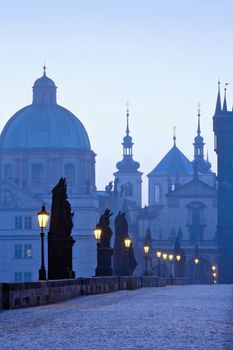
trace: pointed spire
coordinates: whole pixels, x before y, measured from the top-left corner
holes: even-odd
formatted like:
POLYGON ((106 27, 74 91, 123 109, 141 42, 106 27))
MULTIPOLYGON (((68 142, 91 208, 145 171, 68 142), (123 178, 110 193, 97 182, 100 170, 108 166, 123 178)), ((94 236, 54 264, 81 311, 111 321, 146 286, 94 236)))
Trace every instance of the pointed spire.
POLYGON ((126 130, 126 134, 129 135, 129 104, 127 101, 127 108, 126 112, 127 122, 126 130))
POLYGON ((200 114, 201 116, 200 111, 200 103, 198 103, 198 124, 197 133, 199 137, 201 133, 200 124, 200 114))
POLYGON ((223 112, 227 112, 227 102, 226 97, 227 85, 229 85, 229 83, 225 83, 224 94, 223 110, 223 112))
POLYGON ((220 79, 218 82, 218 92, 216 105, 215 114, 216 115, 221 113, 221 103, 220 88, 220 79))
POLYGON ((43 76, 46 76, 46 67, 44 62, 43 71, 43 76))
POLYGON ((174 146, 176 146, 176 126, 174 126, 173 129, 173 138, 174 146))

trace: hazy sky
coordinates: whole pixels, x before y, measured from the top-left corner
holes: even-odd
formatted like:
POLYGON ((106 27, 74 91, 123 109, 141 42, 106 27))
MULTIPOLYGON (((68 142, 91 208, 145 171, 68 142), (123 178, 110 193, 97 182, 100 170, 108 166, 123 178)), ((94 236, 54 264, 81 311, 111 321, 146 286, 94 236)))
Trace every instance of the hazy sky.
POLYGON ((44 57, 46 62, 48 76, 53 79, 58 87, 58 103, 69 109, 82 121, 89 135, 92 148, 97 155, 96 162, 97 183, 98 189, 103 189, 112 178, 116 162, 122 158, 122 138, 125 134, 126 120, 125 116, 126 102, 130 102, 130 128, 134 143, 134 159, 140 162, 141 166, 140 170, 144 173, 144 202, 147 194, 147 181, 145 175, 149 173, 172 146, 172 129, 175 124, 177 128, 177 145, 185 155, 192 159, 193 153, 192 143, 197 129, 197 103, 201 102, 201 127, 211 161, 215 168, 216 158, 213 148, 212 117, 215 106, 218 76, 222 80, 222 88, 226 81, 230 83, 228 90, 228 104, 231 108, 233 100, 232 88, 233 82, 233 1, 229 0, 157 0, 6 0, 0 0, 0 20, 1 72, 0 77, 1 129, 9 118, 20 108, 31 103, 32 93, 31 88, 35 79, 41 76, 44 57))

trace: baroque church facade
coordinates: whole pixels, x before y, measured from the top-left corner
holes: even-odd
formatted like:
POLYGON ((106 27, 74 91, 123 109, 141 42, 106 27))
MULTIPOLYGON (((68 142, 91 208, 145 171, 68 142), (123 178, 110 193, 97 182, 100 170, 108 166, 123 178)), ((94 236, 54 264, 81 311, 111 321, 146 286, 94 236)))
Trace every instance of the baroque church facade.
POLYGON ((51 190, 62 176, 66 178, 68 187, 68 195, 74 215, 74 224, 72 235, 76 242, 73 248, 73 267, 77 277, 93 276, 96 265, 96 246, 93 234, 93 228, 106 207, 110 208, 114 214, 112 224, 119 211, 125 211, 129 224, 129 229, 133 242, 138 265, 136 273, 143 274, 144 264, 143 248, 145 237, 150 238, 151 245, 150 258, 150 273, 156 273, 156 264, 155 253, 157 249, 168 252, 173 252, 176 236, 186 253, 187 274, 192 274, 194 252, 197 246, 200 258, 200 279, 207 280, 210 266, 217 263, 216 228, 217 209, 216 198, 216 176, 211 170, 211 165, 204 155, 204 140, 201 135, 200 120, 200 111, 198 111, 198 122, 197 135, 194 140, 194 158, 191 162, 177 147, 175 134, 172 148, 148 175, 149 189, 147 206, 141 208, 142 174, 139 163, 133 159, 133 142, 129 128, 129 111, 127 110, 126 134, 123 139, 123 159, 116 164, 117 170, 114 174, 114 180, 102 191, 96 190, 95 177, 95 154, 91 147, 87 132, 80 120, 65 108, 57 104, 55 83, 47 76, 45 66, 43 76, 35 81, 33 88, 33 97, 32 104, 21 109, 7 122, 0 136, 0 208, 2 219, 0 227, 0 281, 22 281, 37 280, 40 266, 40 240, 36 214, 44 203, 49 212, 51 204, 51 190))

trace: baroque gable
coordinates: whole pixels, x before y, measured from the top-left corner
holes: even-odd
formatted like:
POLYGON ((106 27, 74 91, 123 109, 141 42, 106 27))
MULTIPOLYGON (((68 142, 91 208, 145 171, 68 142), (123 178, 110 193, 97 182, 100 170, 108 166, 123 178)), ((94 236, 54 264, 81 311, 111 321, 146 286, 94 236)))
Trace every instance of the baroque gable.
POLYGON ((35 196, 35 195, 28 191, 20 188, 20 187, 9 181, 5 180, 4 180, 0 182, 0 210, 17 209, 31 209, 40 208, 42 204, 42 201, 35 196))

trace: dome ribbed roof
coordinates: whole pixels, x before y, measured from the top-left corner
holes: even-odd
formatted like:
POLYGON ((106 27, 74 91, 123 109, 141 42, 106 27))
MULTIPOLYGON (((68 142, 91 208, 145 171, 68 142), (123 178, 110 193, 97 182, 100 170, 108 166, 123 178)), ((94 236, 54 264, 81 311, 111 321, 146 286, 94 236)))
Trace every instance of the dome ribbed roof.
POLYGON ((54 82, 46 76, 44 67, 44 75, 35 81, 33 88, 33 103, 30 105, 23 108, 16 113, 11 118, 6 124, 0 136, 0 149, 80 149, 91 149, 88 135, 83 125, 75 115, 65 108, 56 103, 56 87, 54 82))

